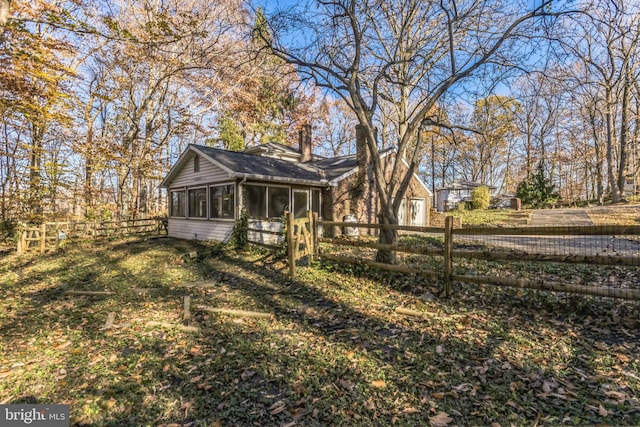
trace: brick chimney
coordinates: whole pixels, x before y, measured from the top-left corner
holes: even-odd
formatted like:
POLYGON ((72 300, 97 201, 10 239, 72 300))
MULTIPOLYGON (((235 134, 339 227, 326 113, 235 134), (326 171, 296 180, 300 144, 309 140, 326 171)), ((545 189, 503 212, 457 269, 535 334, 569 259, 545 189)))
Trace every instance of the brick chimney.
POLYGON ((300 162, 307 162, 311 161, 312 157, 312 128, 310 124, 305 124, 299 132, 299 151, 301 155, 300 162))

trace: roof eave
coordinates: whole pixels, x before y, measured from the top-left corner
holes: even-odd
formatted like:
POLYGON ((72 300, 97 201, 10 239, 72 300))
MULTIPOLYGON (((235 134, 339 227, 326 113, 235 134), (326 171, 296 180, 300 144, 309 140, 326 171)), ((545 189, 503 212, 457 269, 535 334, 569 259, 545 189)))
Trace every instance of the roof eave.
POLYGON ((302 179, 288 177, 284 177, 264 175, 243 173, 234 173, 233 176, 237 178, 241 178, 252 179, 262 181, 275 182, 306 185, 313 186, 317 186, 321 187, 329 185, 329 182, 325 179, 316 180, 302 179))

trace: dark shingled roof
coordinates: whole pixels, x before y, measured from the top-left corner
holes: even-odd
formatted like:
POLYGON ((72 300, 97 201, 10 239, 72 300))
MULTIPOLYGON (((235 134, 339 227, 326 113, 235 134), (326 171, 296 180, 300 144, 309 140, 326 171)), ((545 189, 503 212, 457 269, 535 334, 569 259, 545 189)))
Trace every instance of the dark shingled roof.
POLYGON ((312 165, 323 171, 327 180, 331 181, 354 169, 358 166, 356 156, 354 155, 349 155, 335 158, 331 158, 308 162, 312 165))
MULTIPOLYGON (((195 144, 191 144, 165 178, 161 185, 165 187, 169 185, 188 158, 188 151, 196 152, 210 159, 228 172, 230 177, 244 177, 259 180, 295 183, 322 186, 329 184, 334 185, 338 178, 349 176, 350 172, 355 171, 358 165, 356 155, 349 155, 333 158, 322 158, 316 155, 311 162, 302 163, 256 154, 224 150, 195 144)), ((381 157, 392 151, 392 147, 380 151, 381 157)))
POLYGON ((203 146, 193 145, 192 147, 203 154, 210 157, 235 173, 240 174, 295 180, 316 181, 320 184, 326 183, 326 179, 322 170, 308 165, 269 157, 230 151, 203 146))
MULTIPOLYGON (((358 166, 357 158, 355 154, 331 158, 327 158, 310 162, 308 163, 324 171, 326 178, 331 181, 349 172, 358 166)), ((393 148, 388 148, 378 151, 381 157, 393 151, 393 148)))

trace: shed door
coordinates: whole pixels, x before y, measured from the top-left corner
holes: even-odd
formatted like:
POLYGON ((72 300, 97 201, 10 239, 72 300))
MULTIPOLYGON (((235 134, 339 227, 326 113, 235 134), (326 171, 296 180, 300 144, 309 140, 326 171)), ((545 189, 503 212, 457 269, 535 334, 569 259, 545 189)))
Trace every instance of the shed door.
POLYGON ((411 219, 410 226, 424 226, 425 218, 425 199, 411 199, 410 202, 411 209, 410 210, 411 219))
POLYGON ((398 224, 401 225, 407 225, 406 218, 407 218, 406 205, 406 199, 403 199, 401 202, 398 213, 398 224))

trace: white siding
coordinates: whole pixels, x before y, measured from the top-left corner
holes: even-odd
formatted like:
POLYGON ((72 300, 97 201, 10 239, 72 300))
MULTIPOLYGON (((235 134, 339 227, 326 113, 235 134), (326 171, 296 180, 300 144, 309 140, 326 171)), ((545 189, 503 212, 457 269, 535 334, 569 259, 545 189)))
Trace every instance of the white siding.
POLYGON ((280 220, 273 221, 249 219, 248 227, 249 229, 248 236, 248 240, 253 243, 272 245, 281 245, 284 241, 284 237, 282 234, 282 224, 280 220), (260 230, 266 231, 264 233, 260 230))
POLYGON ((208 240, 225 242, 229 240, 232 234, 233 228, 235 223, 231 221, 199 220, 194 220, 169 218, 168 223, 168 235, 171 237, 192 240, 208 240))
POLYGON ((169 185, 172 188, 187 186, 194 186, 202 184, 209 184, 229 180, 229 174, 222 169, 216 166, 201 156, 200 161, 200 171, 194 173, 194 159, 190 158, 182 169, 175 178, 169 185))

